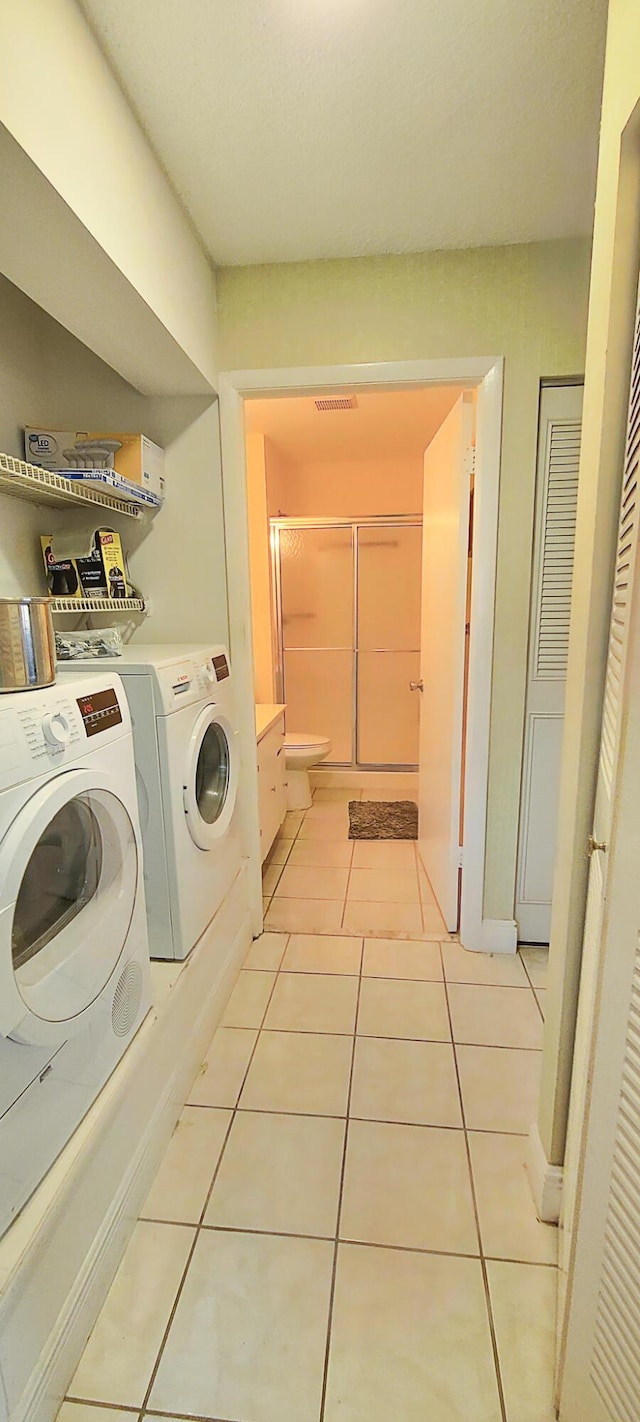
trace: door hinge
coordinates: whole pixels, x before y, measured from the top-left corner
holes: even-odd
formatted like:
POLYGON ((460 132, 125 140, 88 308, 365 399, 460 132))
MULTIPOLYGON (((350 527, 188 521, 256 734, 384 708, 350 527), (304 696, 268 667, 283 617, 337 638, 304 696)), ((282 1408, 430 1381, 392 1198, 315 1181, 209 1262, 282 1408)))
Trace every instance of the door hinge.
POLYGON ((464 850, 463 846, 458 846, 458 868, 462 870, 464 863, 464 850))
POLYGON ((607 852, 608 848, 608 844, 603 841, 596 841, 592 834, 590 835, 587 844, 587 857, 591 858, 595 852, 607 852))
POLYGON ((466 474, 470 482, 475 473, 475 463, 476 455, 475 446, 472 446, 467 450, 465 458, 466 468, 466 474))

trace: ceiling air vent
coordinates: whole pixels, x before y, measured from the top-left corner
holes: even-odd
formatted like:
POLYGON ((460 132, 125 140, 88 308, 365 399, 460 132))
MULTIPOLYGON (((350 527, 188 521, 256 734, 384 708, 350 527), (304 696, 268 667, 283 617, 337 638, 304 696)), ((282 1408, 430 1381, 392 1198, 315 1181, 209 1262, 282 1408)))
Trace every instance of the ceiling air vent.
POLYGON ((316 399, 314 403, 318 412, 324 412, 355 409, 357 406, 357 397, 354 395, 341 397, 329 397, 316 399))

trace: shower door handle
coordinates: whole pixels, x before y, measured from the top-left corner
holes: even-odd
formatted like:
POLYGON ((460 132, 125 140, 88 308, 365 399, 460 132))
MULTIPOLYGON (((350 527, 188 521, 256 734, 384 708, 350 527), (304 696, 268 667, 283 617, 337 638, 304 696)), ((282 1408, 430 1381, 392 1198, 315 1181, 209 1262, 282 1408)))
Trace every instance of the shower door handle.
POLYGON ((424 681, 422 679, 415 681, 409 681, 409 687, 412 692, 417 691, 424 692, 424 681))

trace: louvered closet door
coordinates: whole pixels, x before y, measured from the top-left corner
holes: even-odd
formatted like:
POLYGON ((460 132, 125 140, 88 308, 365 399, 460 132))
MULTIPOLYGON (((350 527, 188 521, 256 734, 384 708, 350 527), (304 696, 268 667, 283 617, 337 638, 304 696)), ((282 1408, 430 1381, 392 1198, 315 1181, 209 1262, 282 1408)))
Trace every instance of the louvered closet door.
POLYGON ((567 663, 576 518, 583 386, 544 387, 541 394, 538 448, 534 556, 529 641, 529 652, 516 901, 516 916, 520 941, 545 943, 549 941, 567 663))
POLYGON ((563 1194, 562 1264, 568 1299, 565 1365, 561 1374, 561 1422, 639 1422, 640 1406, 640 584, 637 577, 640 455, 640 330, 637 316, 605 690, 593 838, 599 846, 592 854, 584 942, 577 1038, 588 1041, 596 1023, 595 1048, 589 1066, 574 1067, 563 1194), (586 1108, 590 1108, 586 1133, 584 1127, 586 1108))

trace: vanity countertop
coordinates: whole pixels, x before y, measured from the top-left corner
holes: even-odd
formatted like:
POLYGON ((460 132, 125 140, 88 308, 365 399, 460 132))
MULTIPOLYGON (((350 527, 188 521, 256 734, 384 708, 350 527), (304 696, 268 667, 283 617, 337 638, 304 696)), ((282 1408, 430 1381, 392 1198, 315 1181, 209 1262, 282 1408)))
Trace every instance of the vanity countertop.
POLYGON ((256 737, 258 744, 284 713, 286 709, 285 705, 256 704, 255 710, 256 728, 256 737))

